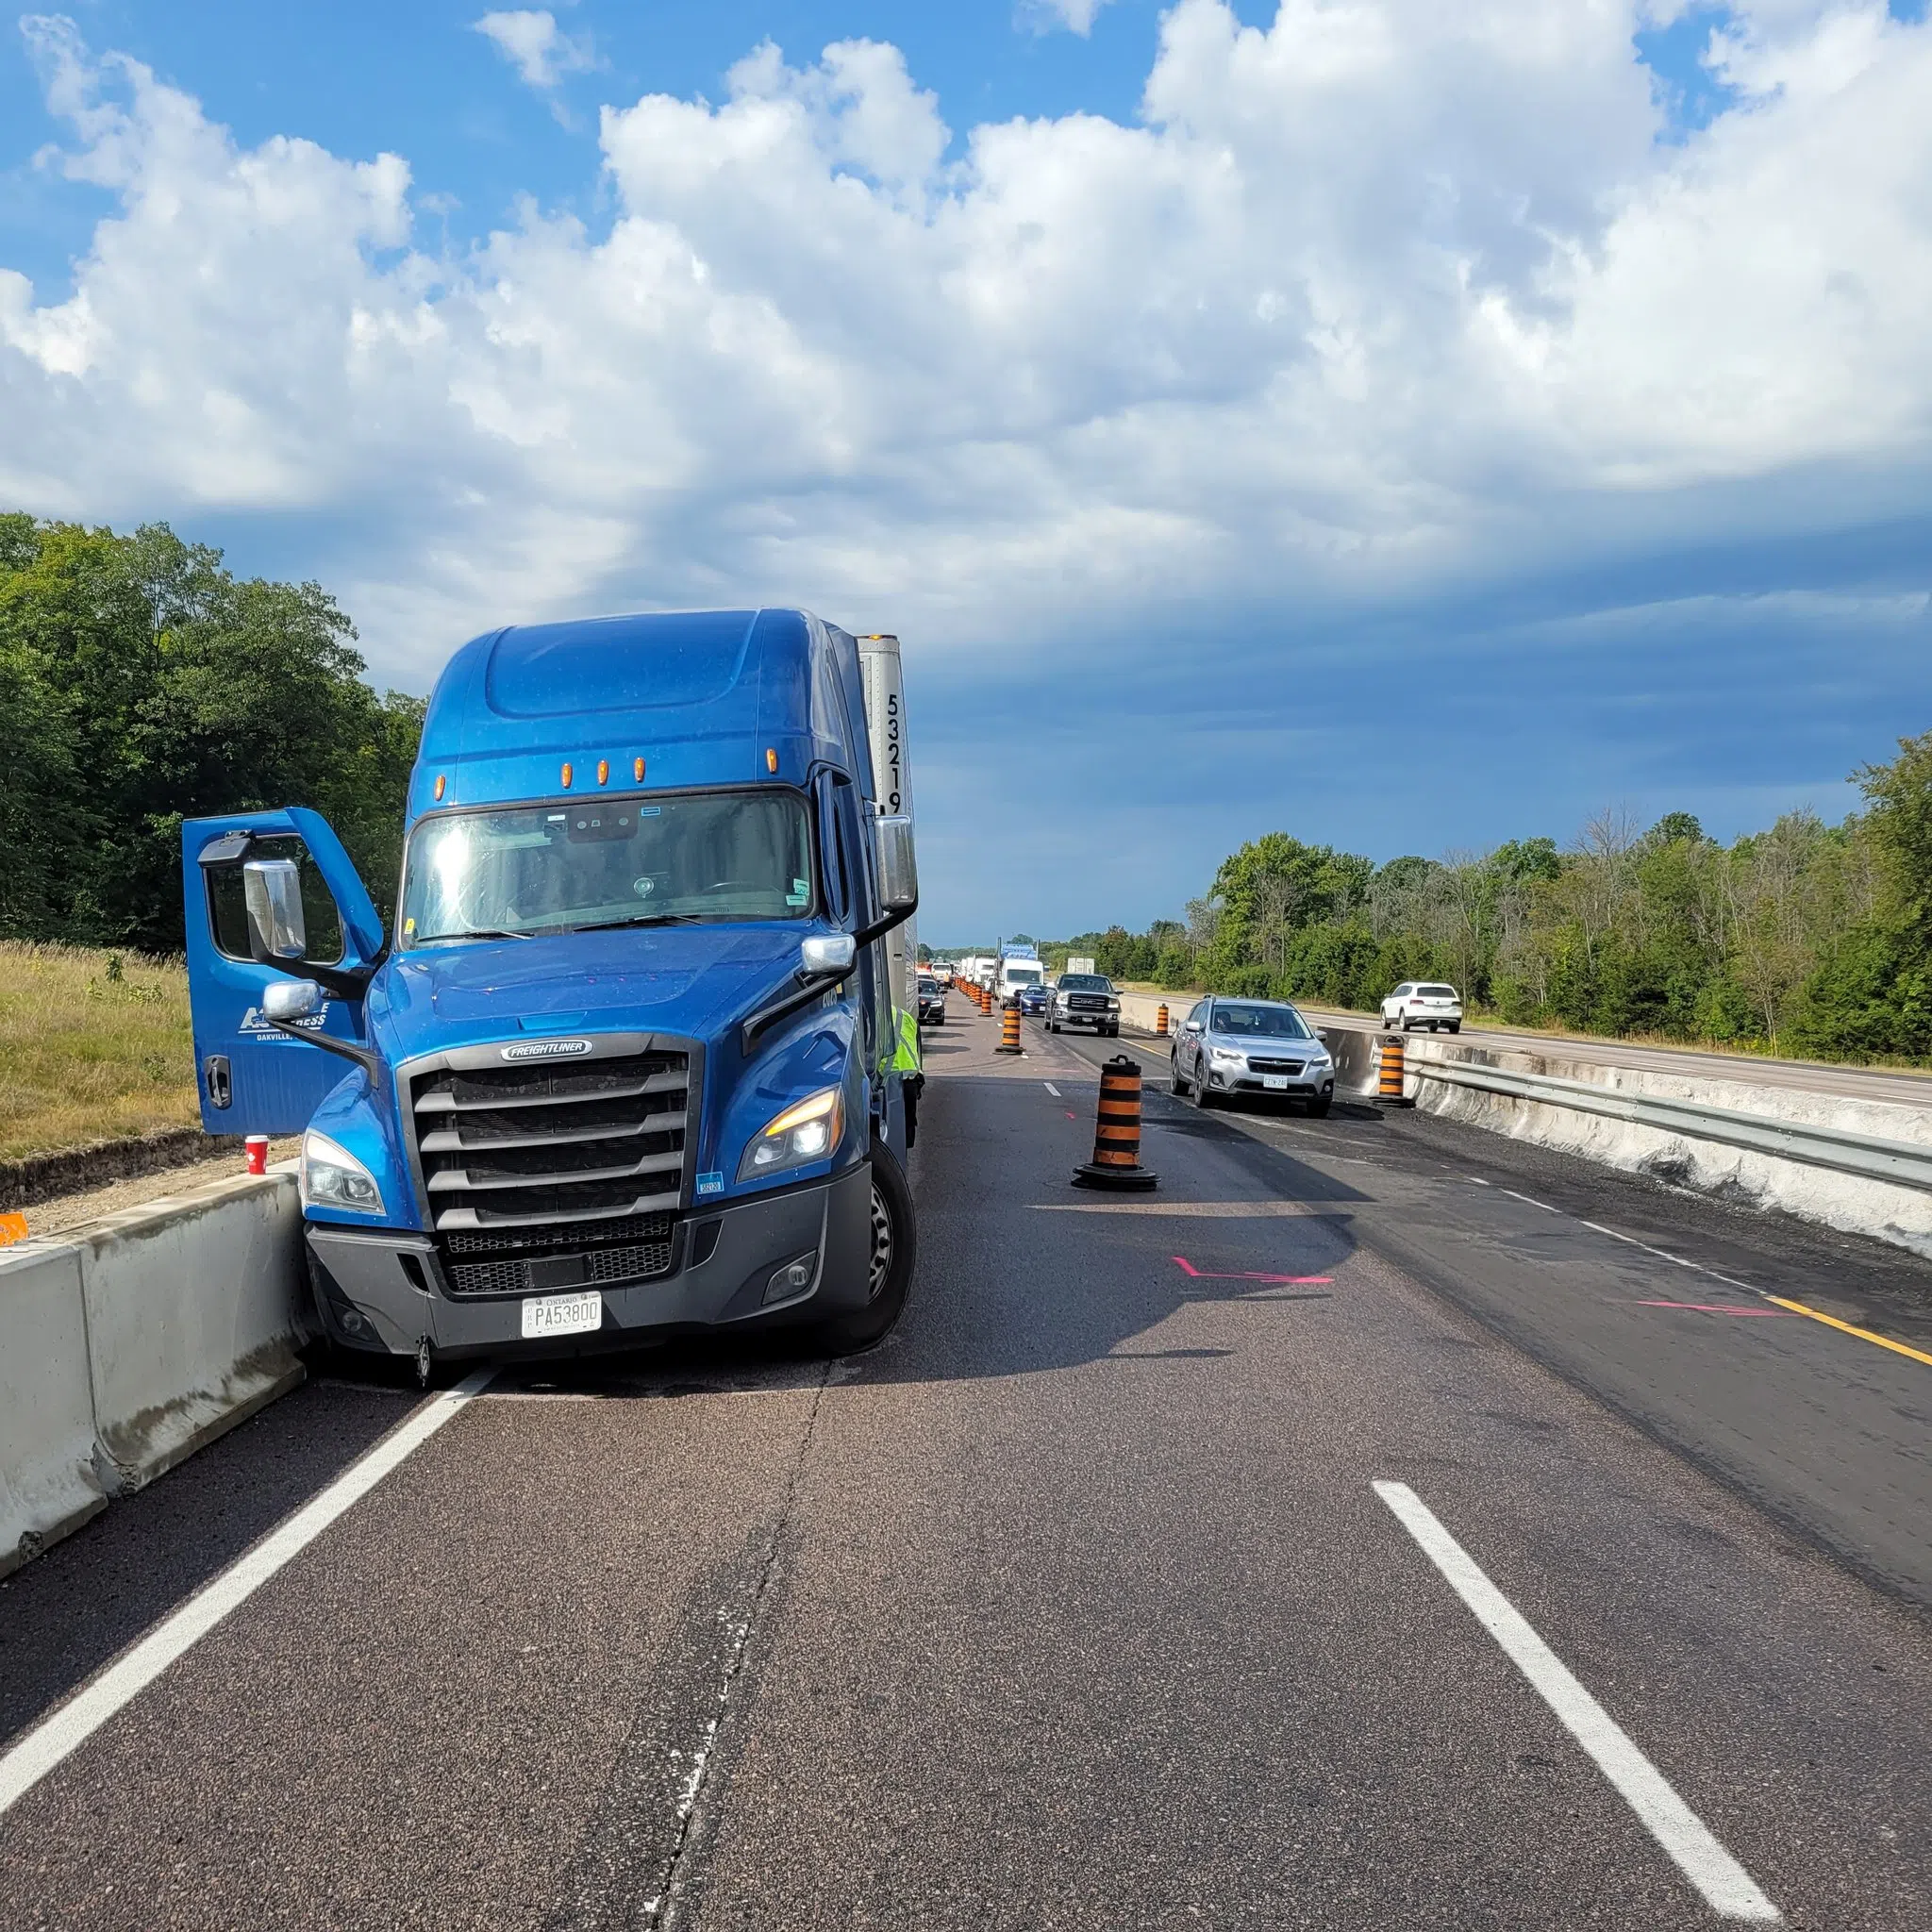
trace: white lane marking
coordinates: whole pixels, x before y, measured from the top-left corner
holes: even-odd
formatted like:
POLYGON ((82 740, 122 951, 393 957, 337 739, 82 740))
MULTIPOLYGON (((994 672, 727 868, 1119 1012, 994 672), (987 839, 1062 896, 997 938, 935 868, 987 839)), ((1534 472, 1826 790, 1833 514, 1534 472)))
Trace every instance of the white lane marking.
POLYGON ((1504 1189, 1499 1191, 1543 1211, 1553 1213, 1561 1213, 1559 1209, 1513 1190, 1504 1189))
POLYGON ((1042 1083, 1047 1092, 1055 1097, 1062 1097, 1058 1089, 1050 1080, 1042 1083))
POLYGON ((401 1424, 287 1520, 131 1647, 80 1692, 35 1726, 0 1757, 0 1816, 174 1663, 481 1392, 495 1371, 484 1368, 418 1407, 401 1424))
POLYGON ((1636 1238, 1598 1224, 1583 1221, 1579 1224, 1610 1238, 1638 1247, 1642 1251, 1678 1266, 1701 1274, 1749 1292, 1759 1294, 1765 1292, 1749 1284, 1725 1275, 1708 1267, 1672 1254, 1644 1242, 1636 1238))
POLYGON ((1552 1651, 1409 1487, 1395 1481, 1375 1481, 1372 1486, 1442 1575, 1715 1911, 1734 1919, 1777 1924, 1782 1916, 1774 1905, 1631 1740, 1552 1651))
POLYGON ((1468 1176, 1474 1185, 1491 1186, 1492 1184, 1488 1180, 1479 1176, 1468 1176))

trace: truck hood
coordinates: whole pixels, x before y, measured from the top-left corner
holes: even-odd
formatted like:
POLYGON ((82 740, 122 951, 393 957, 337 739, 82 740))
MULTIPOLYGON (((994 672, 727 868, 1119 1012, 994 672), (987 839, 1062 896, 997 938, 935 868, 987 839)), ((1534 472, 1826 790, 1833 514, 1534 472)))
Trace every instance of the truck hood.
POLYGON ((800 940, 815 927, 790 924, 703 925, 588 933, 416 951, 392 957, 372 991, 370 1017, 379 1044, 392 1060, 525 1033, 658 1031, 712 1040, 749 1011, 766 994, 788 983, 798 963, 800 940))

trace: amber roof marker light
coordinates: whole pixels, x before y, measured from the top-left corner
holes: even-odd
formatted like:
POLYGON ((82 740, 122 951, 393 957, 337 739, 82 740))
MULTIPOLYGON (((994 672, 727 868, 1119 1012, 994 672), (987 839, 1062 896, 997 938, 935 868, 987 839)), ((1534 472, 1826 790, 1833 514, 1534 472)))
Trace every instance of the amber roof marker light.
POLYGON ((561 767, 561 785, 563 789, 570 789, 573 782, 573 764, 566 760, 561 767))
POLYGON ((633 761, 634 781, 641 782, 644 779, 646 771, 646 759, 641 756, 635 758, 633 761))
POLYGON ((767 748, 765 755, 765 761, 768 774, 774 774, 778 772, 778 756, 775 748, 767 748))
POLYGON ((609 773, 608 759, 599 759, 596 770, 597 781, 600 786, 608 783, 609 773))
POLYGON ((435 801, 440 802, 444 798, 447 783, 446 774, 439 774, 435 779, 433 794, 435 801))

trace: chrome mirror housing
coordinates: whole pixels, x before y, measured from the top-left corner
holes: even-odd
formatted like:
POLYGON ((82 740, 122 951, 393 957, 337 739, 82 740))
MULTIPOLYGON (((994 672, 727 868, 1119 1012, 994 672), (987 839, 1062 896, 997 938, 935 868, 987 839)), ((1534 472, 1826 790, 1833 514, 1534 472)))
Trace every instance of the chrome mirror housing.
POLYGON ((891 912, 907 911, 917 908, 919 893, 912 820, 906 816, 883 816, 874 821, 878 841, 880 895, 884 909, 891 912))
POLYGON ((837 933, 807 937, 801 943, 801 969, 810 977, 841 977, 852 970, 857 958, 857 942, 851 934, 837 933))
POLYGON ((251 950, 258 962, 272 963, 303 959, 306 954, 307 940, 298 865, 291 858, 247 860, 243 866, 244 901, 251 950))
POLYGON ((310 1018, 324 1011, 325 996, 320 985, 313 981, 290 979, 274 982, 263 991, 261 1010, 264 1018, 286 1023, 310 1018))

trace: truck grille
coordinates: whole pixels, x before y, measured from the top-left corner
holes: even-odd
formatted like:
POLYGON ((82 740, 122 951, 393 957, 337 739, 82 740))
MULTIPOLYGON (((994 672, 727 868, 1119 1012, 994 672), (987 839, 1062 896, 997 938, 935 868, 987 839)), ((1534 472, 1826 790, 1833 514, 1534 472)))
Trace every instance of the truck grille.
POLYGON ((474 1298, 566 1291, 571 1288, 617 1286, 668 1274, 674 1264, 675 1217, 666 1214, 625 1218, 562 1236, 451 1234, 441 1238, 445 1279, 452 1297, 474 1298))
POLYGON ((409 1106, 421 1181, 432 1228, 447 1241, 453 1262, 459 1244, 502 1231, 573 1228, 575 1246, 624 1223, 673 1214, 682 1202, 691 1073, 686 1053, 652 1048, 557 1063, 504 1065, 498 1049, 469 1049, 409 1079, 409 1106))
POLYGON ((1108 1006, 1106 995, 1076 993, 1068 994, 1069 1010, 1075 1011, 1106 1012, 1108 1006))

